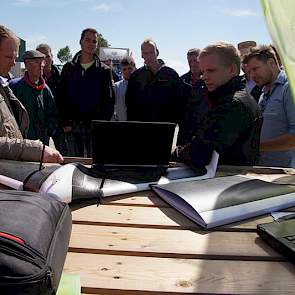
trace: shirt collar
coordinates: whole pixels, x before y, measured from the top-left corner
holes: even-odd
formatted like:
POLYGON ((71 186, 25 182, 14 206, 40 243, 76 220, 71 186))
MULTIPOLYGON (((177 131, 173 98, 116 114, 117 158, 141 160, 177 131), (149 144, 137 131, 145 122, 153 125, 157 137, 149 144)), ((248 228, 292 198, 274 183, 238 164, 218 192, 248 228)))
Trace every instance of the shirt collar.
POLYGON ((8 79, 2 76, 0 76, 0 83, 2 87, 7 87, 9 85, 8 80, 8 79))
POLYGON ((264 93, 268 93, 266 92, 272 93, 272 92, 276 87, 276 86, 280 84, 283 85, 287 82, 287 76, 286 74, 282 69, 277 76, 276 80, 274 81, 272 86, 270 90, 271 91, 267 91, 264 86, 262 90, 263 92, 264 93))

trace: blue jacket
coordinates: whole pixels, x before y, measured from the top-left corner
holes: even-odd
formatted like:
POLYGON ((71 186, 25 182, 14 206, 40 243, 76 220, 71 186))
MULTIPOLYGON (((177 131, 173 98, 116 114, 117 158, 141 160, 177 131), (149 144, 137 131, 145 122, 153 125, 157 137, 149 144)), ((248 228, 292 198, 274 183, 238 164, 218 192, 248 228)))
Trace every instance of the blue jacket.
POLYGON ((78 52, 74 57, 72 61, 64 65, 61 75, 61 80, 57 98, 57 103, 63 126, 67 126, 71 125, 71 121, 90 121, 95 119, 110 120, 113 113, 114 107, 114 95, 112 85, 112 78, 110 68, 101 63, 97 55, 95 57, 95 61, 93 65, 85 71, 81 66, 79 60, 82 52, 78 52))

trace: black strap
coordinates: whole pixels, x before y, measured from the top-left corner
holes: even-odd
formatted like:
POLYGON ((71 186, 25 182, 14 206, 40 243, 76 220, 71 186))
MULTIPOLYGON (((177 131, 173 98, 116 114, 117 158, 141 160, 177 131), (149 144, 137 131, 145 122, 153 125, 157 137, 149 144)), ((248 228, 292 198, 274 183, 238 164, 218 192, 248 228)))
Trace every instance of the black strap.
POLYGON ((107 177, 107 173, 106 170, 101 180, 100 187, 99 186, 99 191, 97 199, 97 206, 98 208, 99 204, 101 204, 102 199, 104 196, 103 190, 102 190, 106 179, 107 177))
POLYGON ((43 144, 41 156, 40 161, 39 168, 39 172, 42 168, 43 162, 43 160, 45 149, 45 144, 43 144))

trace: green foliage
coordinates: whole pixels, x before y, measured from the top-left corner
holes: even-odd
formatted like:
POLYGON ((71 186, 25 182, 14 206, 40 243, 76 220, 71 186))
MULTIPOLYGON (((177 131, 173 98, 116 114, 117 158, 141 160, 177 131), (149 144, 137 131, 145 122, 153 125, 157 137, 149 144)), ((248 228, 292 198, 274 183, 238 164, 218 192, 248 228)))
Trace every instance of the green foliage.
POLYGON ((99 33, 98 36, 97 52, 98 56, 99 54, 99 48, 102 47, 109 47, 111 46, 108 42, 102 35, 102 34, 99 33))
POLYGON ((65 46, 64 48, 59 49, 58 54, 57 52, 57 56, 61 63, 65 63, 71 60, 72 58, 72 56, 69 46, 65 46))

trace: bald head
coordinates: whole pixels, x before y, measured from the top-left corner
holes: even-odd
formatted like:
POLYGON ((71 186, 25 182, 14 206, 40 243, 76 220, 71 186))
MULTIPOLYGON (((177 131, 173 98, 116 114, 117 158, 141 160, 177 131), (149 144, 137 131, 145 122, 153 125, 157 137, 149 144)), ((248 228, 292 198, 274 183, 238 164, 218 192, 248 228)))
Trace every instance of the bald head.
POLYGON ((144 59, 144 63, 148 66, 150 67, 154 67, 158 62, 157 58, 159 54, 159 52, 156 43, 151 39, 146 39, 141 45, 141 50, 142 58, 144 59))

